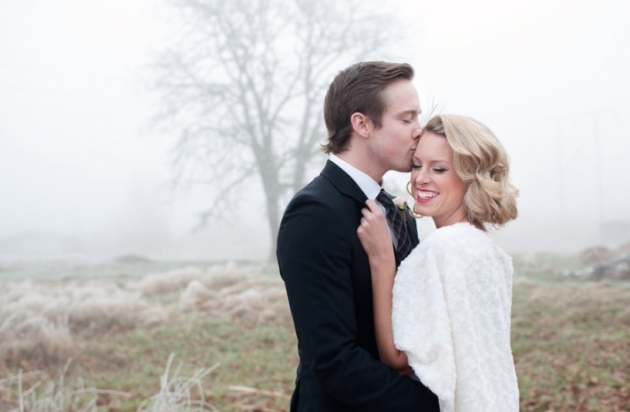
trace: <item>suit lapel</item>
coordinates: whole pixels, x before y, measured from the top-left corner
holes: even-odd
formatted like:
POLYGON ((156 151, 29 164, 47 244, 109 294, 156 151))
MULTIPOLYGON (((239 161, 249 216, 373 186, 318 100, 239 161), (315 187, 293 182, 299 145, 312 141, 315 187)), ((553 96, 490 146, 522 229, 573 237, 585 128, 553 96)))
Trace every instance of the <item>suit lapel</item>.
POLYGON ((415 217, 413 217, 409 211, 406 211, 408 226, 407 224, 407 229, 409 233, 412 245, 412 251, 420 242, 418 236, 417 229, 417 225, 415 217))
POLYGON ((338 166, 329 160, 328 160, 323 170, 322 169, 321 175, 330 181, 341 193, 354 199, 358 202, 364 205, 367 200, 367 196, 365 194, 353 179, 338 166))
MULTIPOLYGON (((407 223, 406 228, 410 237, 411 244, 412 246, 411 251, 420 243, 417 232, 417 227, 415 219, 408 210, 405 210, 407 223)), ((406 256, 402 256, 396 249, 394 249, 396 262, 397 267, 406 256)))
MULTIPOLYGON (((354 199, 363 207, 367 199, 366 195, 351 177, 338 166, 329 160, 328 160, 324 168, 321 173, 321 175, 330 181, 341 193, 354 199)), ((407 225, 407 230, 409 232, 413 248, 419 244, 417 233, 416 225, 413 217, 407 211, 407 221, 412 223, 407 225)), ((397 267, 400 262, 401 262, 402 258, 397 250, 394 249, 397 267)))
MULTIPOLYGON (((364 207, 367 197, 363 191, 351 177, 338 166, 329 160, 328 160, 321 173, 321 175, 330 181, 341 193, 354 199, 364 207)), ((407 224, 407 230, 411 239, 412 246, 415 247, 420 243, 418 239, 418 232, 416 225, 415 219, 407 210, 407 222, 411 222, 407 224)), ((402 260, 397 250, 394 250, 398 264, 402 260)))

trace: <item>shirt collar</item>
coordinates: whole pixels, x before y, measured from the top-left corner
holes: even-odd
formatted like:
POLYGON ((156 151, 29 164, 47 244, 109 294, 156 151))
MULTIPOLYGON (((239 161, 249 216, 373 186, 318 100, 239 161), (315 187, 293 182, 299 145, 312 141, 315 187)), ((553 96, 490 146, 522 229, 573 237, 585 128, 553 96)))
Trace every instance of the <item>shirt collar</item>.
POLYGON ((351 177, 368 198, 374 200, 381 190, 381 186, 368 175, 351 165, 334 154, 331 153, 328 159, 338 166, 351 177))

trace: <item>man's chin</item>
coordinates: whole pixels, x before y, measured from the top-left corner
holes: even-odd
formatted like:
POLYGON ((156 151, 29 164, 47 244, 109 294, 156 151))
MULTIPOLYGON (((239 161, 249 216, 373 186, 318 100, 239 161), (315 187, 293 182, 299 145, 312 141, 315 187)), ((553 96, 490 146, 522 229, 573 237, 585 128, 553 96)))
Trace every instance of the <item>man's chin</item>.
POLYGON ((392 170, 402 173, 408 173, 412 171, 412 167, 410 166, 406 166, 404 167, 400 167, 392 170))

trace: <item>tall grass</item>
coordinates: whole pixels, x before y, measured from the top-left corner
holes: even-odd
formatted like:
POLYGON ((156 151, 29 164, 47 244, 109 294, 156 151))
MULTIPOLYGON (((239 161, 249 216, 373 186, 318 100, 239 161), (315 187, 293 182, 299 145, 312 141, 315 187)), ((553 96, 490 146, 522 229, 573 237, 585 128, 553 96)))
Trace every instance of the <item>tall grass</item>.
MULTIPOLYGON (((6 366, 0 373, 0 411, 36 410, 34 404, 55 398, 77 410, 128 412, 171 410, 236 412, 245 410, 268 411, 287 411, 297 364, 296 339, 280 277, 261 275, 262 269, 224 265, 210 268, 185 268, 133 278, 52 281, 48 280, 8 282, 0 290, 0 346, 6 366), (64 367, 65 380, 49 378, 57 375, 68 356, 73 356, 73 365, 64 367), (52 344, 53 336, 66 344, 52 344), (223 367, 211 373, 219 361, 223 367), (216 365, 200 370, 198 365, 216 365), (112 391, 99 391, 90 388, 106 388, 112 391), (182 359, 176 368, 173 359, 182 359)), ((519 383, 521 411, 557 411, 604 412, 630 411, 630 282, 618 281, 591 282, 564 275, 566 269, 580 269, 577 257, 549 256, 515 258, 516 272, 513 295, 512 346, 519 383)))
POLYGON ((287 299, 282 285, 278 278, 262 276, 257 268, 238 268, 233 263, 216 267, 202 268, 189 267, 145 276, 138 280, 108 280, 38 281, 7 282, 0 290, 0 373, 8 366, 17 366, 21 358, 35 356, 56 362, 71 355, 74 348, 73 335, 84 330, 130 329, 162 324, 167 321, 184 317, 191 313, 202 313, 214 318, 236 320, 252 326, 271 320, 290 322, 287 299))
POLYGON ((0 380, 0 389, 3 394, 3 402, 8 412, 63 412, 67 411, 80 412, 96 412, 98 395, 105 394, 120 396, 131 396, 124 392, 98 389, 86 387, 83 380, 79 378, 69 382, 64 379, 71 361, 70 357, 60 374, 58 380, 49 379, 44 371, 36 371, 24 373, 20 370, 17 374, 0 380))
POLYGON ((171 365, 174 355, 171 353, 167 362, 166 369, 160 380, 160 391, 155 395, 141 403, 138 409, 139 411, 154 412, 165 412, 178 411, 187 412, 219 411, 213 405, 206 401, 206 397, 203 388, 202 379, 209 374, 221 364, 217 363, 209 368, 203 369, 199 369, 190 377, 182 377, 179 375, 181 367, 181 363, 172 375, 170 374, 171 365))
MULTIPOLYGON (((65 378, 71 361, 70 357, 62 370, 58 380, 49 379, 44 371, 36 371, 24 373, 20 370, 16 375, 0 380, 0 393, 4 394, 0 407, 9 412, 97 412, 99 395, 106 395, 122 397, 128 397, 132 394, 120 391, 100 389, 85 386, 84 380, 80 377, 68 382, 65 378)), ((160 388, 159 392, 142 402, 138 408, 137 412, 171 412, 175 411, 190 412, 218 411, 213 405, 206 400, 202 379, 218 367, 218 363, 209 368, 197 370, 191 377, 180 376, 181 362, 172 375, 171 366, 174 356, 171 352, 168 359, 165 371, 160 380, 160 388)))

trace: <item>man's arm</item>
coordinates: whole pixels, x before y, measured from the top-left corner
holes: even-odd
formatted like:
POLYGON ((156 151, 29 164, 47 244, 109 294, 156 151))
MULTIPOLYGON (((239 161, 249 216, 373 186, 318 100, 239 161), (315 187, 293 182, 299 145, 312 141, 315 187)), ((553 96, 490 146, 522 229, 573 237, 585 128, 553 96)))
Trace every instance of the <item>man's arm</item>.
POLYGON ((278 247, 278 260, 286 286, 302 355, 310 367, 317 381, 328 394, 361 411, 391 411, 402 410, 439 411, 437 398, 420 384, 400 375, 374 358, 364 349, 356 345, 357 329, 351 274, 351 233, 344 229, 344 223, 333 208, 317 199, 304 197, 295 199, 285 213, 279 234, 278 247))

